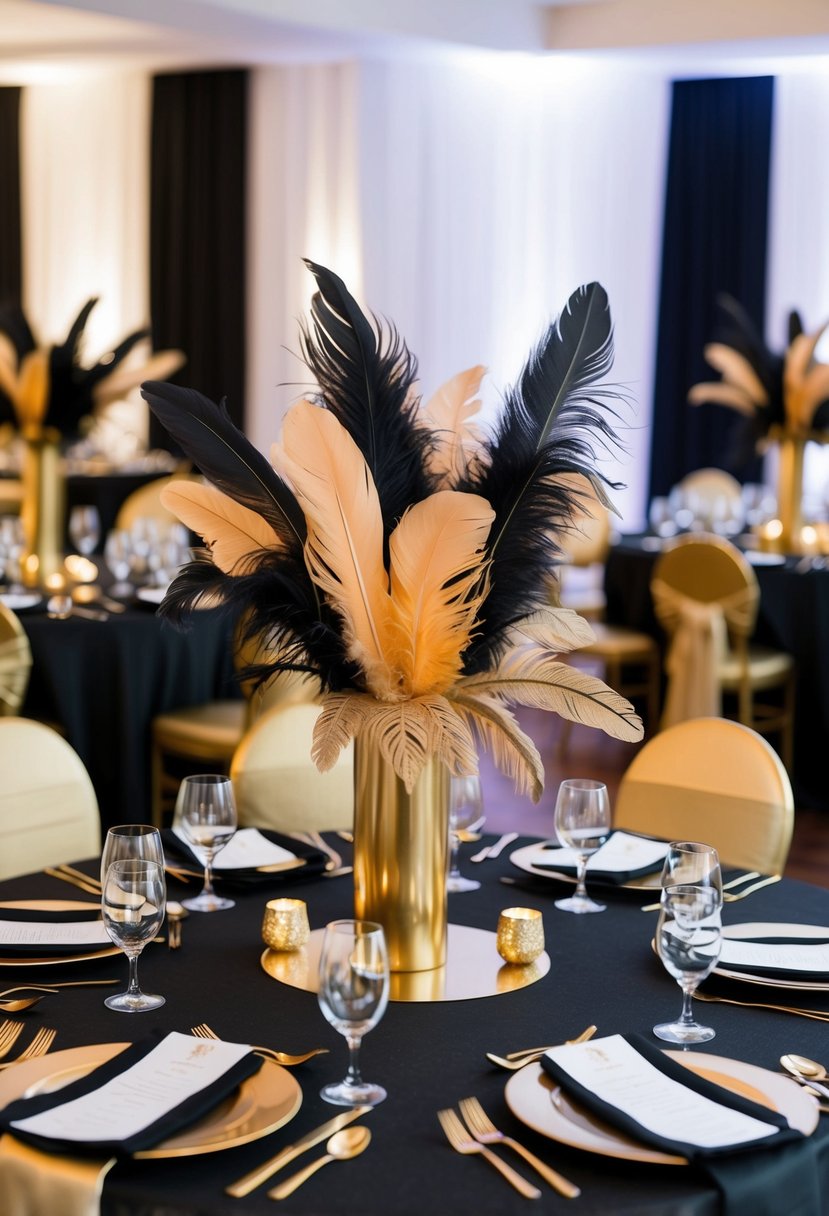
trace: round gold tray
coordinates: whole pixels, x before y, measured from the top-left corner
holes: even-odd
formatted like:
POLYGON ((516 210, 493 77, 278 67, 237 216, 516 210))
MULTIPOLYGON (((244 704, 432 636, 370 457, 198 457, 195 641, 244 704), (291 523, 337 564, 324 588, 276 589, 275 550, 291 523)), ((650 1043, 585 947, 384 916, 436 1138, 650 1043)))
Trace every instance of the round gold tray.
MULTIPOLYGON (((474 928, 449 924, 448 928, 447 961, 443 967, 428 971, 391 974, 390 1000, 404 1002, 456 1001, 494 996, 520 989, 536 982, 547 974, 551 965, 549 956, 545 951, 531 964, 519 965, 505 963, 496 950, 496 933, 474 928)), ((314 993, 318 992, 318 969, 324 928, 312 931, 308 944, 297 952, 279 952, 269 949, 264 951, 259 961, 269 976, 287 985, 314 993)))

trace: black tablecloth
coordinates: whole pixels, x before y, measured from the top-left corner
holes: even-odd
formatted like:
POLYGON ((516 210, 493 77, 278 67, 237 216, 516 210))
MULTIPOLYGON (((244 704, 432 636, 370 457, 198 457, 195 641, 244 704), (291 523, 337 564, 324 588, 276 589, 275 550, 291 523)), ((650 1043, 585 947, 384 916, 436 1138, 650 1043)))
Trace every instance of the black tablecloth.
MULTIPOLYGON (((450 920, 494 931, 499 910, 519 903, 543 909, 551 971, 528 989, 480 1000, 429 1004, 392 1004, 363 1043, 364 1075, 388 1088, 388 1099, 365 1119, 374 1136, 369 1151, 351 1163, 332 1165, 278 1206, 281 1213, 365 1216, 420 1216, 424 1213, 526 1214, 529 1206, 485 1162, 453 1153, 438 1126, 436 1111, 474 1093, 494 1121, 583 1188, 580 1200, 567 1201, 545 1187, 535 1210, 598 1216, 716 1216, 719 1204, 714 1189, 689 1168, 625 1163, 565 1148, 527 1129, 511 1114, 503 1096, 508 1074, 489 1064, 484 1054, 564 1040, 594 1022, 600 1035, 633 1031, 649 1034, 654 1023, 678 1014, 681 994, 649 949, 656 915, 640 911, 641 894, 608 892, 606 913, 578 918, 552 907, 563 886, 543 879, 528 892, 499 884, 498 875, 518 873, 505 857, 473 867, 483 889, 449 897, 450 920)), ((32 1030, 43 1023, 59 1028, 54 1050, 95 1042, 137 1040, 153 1029, 186 1031, 203 1020, 225 1037, 297 1052, 315 1045, 332 1050, 294 1071, 304 1093, 301 1109, 290 1123, 266 1139, 223 1152, 186 1159, 121 1163, 105 1180, 102 1216, 225 1216, 232 1212, 274 1215, 264 1186, 242 1201, 228 1199, 221 1188, 338 1112, 319 1098, 320 1086, 345 1074, 345 1041, 325 1022, 313 995, 276 983, 259 966, 261 913, 272 891, 234 894, 238 906, 221 914, 191 915, 184 925, 184 946, 175 953, 158 944, 147 948, 138 969, 145 988, 165 994, 168 1004, 156 1012, 131 1017, 107 1011, 96 989, 65 989, 25 1016, 32 1030)), ((827 1025, 781 1013, 701 1004, 700 1015, 717 1030, 717 1038, 702 1049, 777 1070, 779 1056, 786 1051, 827 1059, 827 1025)), ((829 892, 786 880, 724 910, 725 922, 772 919, 829 924, 829 892)), ((312 929, 351 912, 350 878, 281 882, 277 891, 307 900, 312 929)), ((43 875, 0 883, 0 897, 70 897, 69 887, 43 875)), ((126 960, 119 958, 57 969, 60 979, 126 977, 126 960)), ((829 1212, 829 1121, 824 1117, 817 1131, 825 1208, 829 1212)), ((782 994, 783 1001, 829 1009, 829 998, 816 993, 782 994)), ((750 1000, 769 1000, 769 988, 722 987, 718 990, 750 1000)), ((282 1179, 323 1151, 321 1146, 284 1170, 282 1179)), ((26 982, 26 972, 7 969, 7 984, 26 982)), ((533 1172, 505 1150, 502 1155, 529 1178, 533 1172)), ((470 869, 465 859, 477 846, 463 846, 460 866, 470 869)), ((186 890, 171 880, 171 892, 180 898, 186 890)), ((332 837, 339 852, 349 848, 332 837)))
MULTIPOLYGON (((754 641, 786 651, 796 662, 796 720, 793 781, 797 805, 829 809, 829 789, 825 774, 825 753, 829 737, 829 570, 798 571, 799 558, 787 558, 784 564, 754 567, 762 594, 754 641)), ((653 567, 659 553, 643 547, 641 537, 626 537, 611 550, 606 566, 605 581, 608 621, 643 630, 661 641, 664 637, 655 617, 649 586, 653 567)))
POLYGON ((59 723, 86 766, 96 790, 104 829, 116 823, 150 821, 150 725, 155 714, 239 694, 233 671, 231 645, 232 625, 214 610, 195 613, 189 630, 181 632, 156 616, 152 606, 139 605, 100 622, 75 617, 53 621, 42 612, 20 614, 32 648, 33 668, 22 714, 59 723))

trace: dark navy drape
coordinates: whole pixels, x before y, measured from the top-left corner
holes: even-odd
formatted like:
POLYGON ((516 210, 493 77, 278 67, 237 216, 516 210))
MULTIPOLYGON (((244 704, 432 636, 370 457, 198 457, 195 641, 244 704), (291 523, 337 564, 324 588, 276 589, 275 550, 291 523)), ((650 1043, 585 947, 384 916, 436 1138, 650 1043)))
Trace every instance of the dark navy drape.
POLYGON ((0 304, 19 305, 21 296, 21 214, 20 191, 20 141, 19 120, 21 89, 16 87, 1 87, 0 92, 0 191, 0 304))

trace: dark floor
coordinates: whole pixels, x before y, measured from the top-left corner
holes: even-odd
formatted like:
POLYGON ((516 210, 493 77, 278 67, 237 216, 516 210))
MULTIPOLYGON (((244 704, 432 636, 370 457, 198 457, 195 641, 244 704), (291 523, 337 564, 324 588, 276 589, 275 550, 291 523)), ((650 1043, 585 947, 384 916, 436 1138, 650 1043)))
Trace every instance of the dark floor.
MULTIPOLYGON (((564 723, 555 715, 541 711, 523 710, 518 713, 522 726, 538 747, 545 769, 545 790, 538 805, 515 794, 511 780, 500 773, 485 753, 480 760, 488 831, 502 832, 512 830, 540 836, 553 836, 554 806, 559 783, 563 778, 578 776, 602 780, 609 788, 612 803, 622 775, 636 753, 637 745, 626 744, 606 737, 601 731, 579 726, 572 727, 564 757, 557 753, 564 723)), ((829 817, 821 811, 796 809, 794 836, 785 874, 829 889, 829 817)))

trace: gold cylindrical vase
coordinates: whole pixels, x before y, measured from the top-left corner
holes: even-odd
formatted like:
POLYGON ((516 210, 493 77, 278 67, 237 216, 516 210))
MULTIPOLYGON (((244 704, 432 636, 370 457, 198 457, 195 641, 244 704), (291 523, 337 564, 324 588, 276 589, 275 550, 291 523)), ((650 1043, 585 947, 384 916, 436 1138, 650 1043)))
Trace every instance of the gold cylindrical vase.
POLYGON ((22 581, 28 586, 42 586, 47 578, 58 573, 63 567, 64 528, 66 503, 64 471, 58 432, 47 430, 41 434, 24 438, 23 489, 21 512, 25 543, 21 564, 22 581))
POLYGON ((784 435, 780 440, 778 450, 778 512, 782 527, 780 538, 780 547, 783 552, 795 553, 799 551, 801 539, 804 455, 806 440, 798 436, 784 435))
POLYGON ((354 901, 356 918, 381 923, 386 937, 390 968, 392 972, 427 971, 446 964, 449 773, 444 764, 434 758, 427 763, 410 792, 375 746, 359 741, 355 744, 354 771, 354 901))

